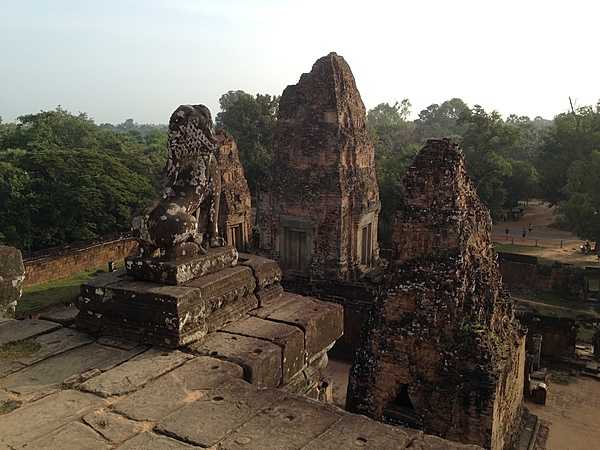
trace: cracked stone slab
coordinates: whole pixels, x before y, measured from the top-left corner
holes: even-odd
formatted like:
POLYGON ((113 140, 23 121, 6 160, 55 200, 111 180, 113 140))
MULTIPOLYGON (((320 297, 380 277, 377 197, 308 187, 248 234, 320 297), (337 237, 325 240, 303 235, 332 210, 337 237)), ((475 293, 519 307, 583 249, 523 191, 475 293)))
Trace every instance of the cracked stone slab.
POLYGON ((148 432, 139 435, 127 441, 117 448, 120 450, 181 450, 197 448, 167 437, 148 432))
POLYGON ((399 427, 394 427, 377 422, 362 416, 346 414, 341 419, 322 434, 305 446, 302 450, 337 450, 343 448, 367 448, 371 450, 386 450, 394 448, 402 449, 406 447, 411 440, 407 434, 399 427))
POLYGON ((285 394, 279 391, 270 389, 260 390, 245 382, 239 380, 227 385, 207 392, 203 397, 168 416, 158 424, 157 430, 164 434, 204 447, 210 447, 215 445, 235 429, 239 427, 263 409, 282 399, 285 394))
POLYGON ((0 377, 6 376, 34 363, 63 352, 92 342, 91 338, 74 330, 66 328, 62 328, 55 331, 29 339, 40 347, 37 351, 18 357, 0 359, 0 377))
POLYGON ((78 313, 78 309, 73 305, 62 305, 51 309, 40 314, 40 319, 46 320, 58 323, 64 326, 68 326, 74 323, 76 317, 78 313))
POLYGON ((178 351, 169 351, 157 349, 151 349, 118 366, 87 381, 80 386, 80 389, 105 397, 117 395, 123 395, 134 391, 143 386, 150 381, 175 368, 183 364, 194 356, 178 351))
POLYGON ((267 340, 276 344, 282 349, 282 379, 281 383, 285 384, 304 367, 305 361, 304 336, 303 332, 297 327, 282 323, 270 321, 255 317, 250 317, 230 324, 222 330, 224 332, 267 340))
POLYGON ((9 414, 0 417, 0 443, 14 447, 18 447, 43 436, 70 422, 78 419, 92 410, 99 408, 106 403, 100 398, 92 395, 71 390, 65 390, 45 397, 33 403, 25 405, 9 414))
POLYGON ((284 292, 283 287, 279 284, 275 284, 262 289, 261 289, 256 292, 256 296, 259 301, 259 306, 263 306, 269 302, 275 301, 280 298, 281 298, 284 292))
POLYGON ((59 385, 68 378, 95 369, 104 371, 132 358, 147 348, 141 347, 128 351, 111 348, 92 343, 81 347, 76 348, 49 358, 23 369, 0 380, 0 387, 21 394, 29 393, 59 385))
POLYGON ((40 345, 40 349, 36 352, 28 356, 19 358, 15 361, 25 365, 29 365, 43 360, 47 358, 64 352, 93 342, 93 338, 87 335, 70 328, 62 328, 57 330, 34 338, 33 341, 40 345))
POLYGON ((305 345, 309 359, 329 346, 343 335, 343 306, 285 292, 282 298, 271 302, 260 308, 250 312, 250 315, 262 318, 290 324, 301 328, 305 335, 305 345))
POLYGON ((83 421, 109 441, 116 444, 121 443, 139 433, 144 431, 144 425, 133 421, 112 412, 102 409, 90 413, 83 417, 83 421))
POLYGON ((258 288, 263 289, 269 286, 280 283, 282 278, 282 272, 280 266, 276 261, 253 254, 241 253, 240 256, 239 263, 251 268, 256 279, 258 288))
POLYGON ((56 323, 42 320, 32 319, 26 319, 24 320, 11 320, 0 323, 0 345, 3 345, 12 342, 28 339, 36 336, 45 333, 55 330, 61 327, 61 325, 56 323))
POLYGON ((282 354, 281 349, 278 345, 264 340, 221 332, 216 332, 209 334, 205 340, 193 344, 189 347, 194 353, 219 358, 238 364, 244 368, 244 378, 251 383, 259 387, 278 387, 281 381, 282 369, 282 354))
POLYGON ((79 422, 73 422, 60 429, 36 440, 28 444, 26 447, 38 450, 54 450, 58 449, 63 450, 108 450, 112 448, 106 440, 105 440, 89 427, 79 422))
POLYGON ((300 398, 289 397, 265 409, 231 433, 218 445, 221 450, 276 449, 299 449, 320 435, 341 419, 342 413, 331 408, 326 408, 323 404, 300 398))
POLYGON ((178 368, 149 383, 146 387, 118 401, 114 406, 114 410, 134 420, 158 421, 176 409, 203 396, 202 391, 206 391, 221 385, 233 382, 237 379, 241 380, 244 372, 240 366, 232 363, 208 357, 197 357, 178 368))

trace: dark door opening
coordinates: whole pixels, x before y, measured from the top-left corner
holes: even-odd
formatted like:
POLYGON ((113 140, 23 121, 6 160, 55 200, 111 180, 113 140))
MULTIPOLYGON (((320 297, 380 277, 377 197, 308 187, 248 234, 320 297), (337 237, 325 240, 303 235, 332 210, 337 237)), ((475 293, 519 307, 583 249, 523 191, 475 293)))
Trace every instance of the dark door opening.
POLYGON ((409 394, 409 384, 401 384, 398 389, 396 397, 392 401, 388 403, 384 409, 384 421, 393 424, 407 426, 413 428, 422 428, 422 421, 417 413, 409 394))
POLYGON ((244 251, 245 249, 244 241, 242 231, 242 224, 238 224, 231 227, 230 232, 232 241, 231 245, 240 251, 244 251))
POLYGON ((285 228, 283 236, 282 257, 283 266, 288 269, 304 272, 308 268, 309 260, 309 254, 307 233, 301 231, 285 228))

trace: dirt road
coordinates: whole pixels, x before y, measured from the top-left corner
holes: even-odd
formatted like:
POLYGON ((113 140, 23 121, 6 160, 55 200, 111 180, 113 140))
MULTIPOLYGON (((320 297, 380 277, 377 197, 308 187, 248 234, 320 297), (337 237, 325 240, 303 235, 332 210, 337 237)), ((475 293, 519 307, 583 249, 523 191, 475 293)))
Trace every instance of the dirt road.
POLYGON ((546 406, 530 403, 526 403, 529 410, 543 420, 550 422, 550 427, 546 450, 591 450, 600 448, 600 382, 590 378, 578 377, 568 384, 551 383, 546 406))
POLYGON ((493 240, 498 243, 515 245, 519 247, 510 250, 516 252, 558 261, 569 264, 584 265, 598 265, 598 258, 594 255, 585 255, 580 252, 580 246, 585 242, 570 232, 558 229, 552 225, 556 222, 556 207, 549 207, 546 203, 538 201, 531 201, 524 214, 519 221, 496 222, 493 227, 493 240), (525 238, 522 237, 525 229, 525 238), (509 233, 505 234, 508 228, 509 233))

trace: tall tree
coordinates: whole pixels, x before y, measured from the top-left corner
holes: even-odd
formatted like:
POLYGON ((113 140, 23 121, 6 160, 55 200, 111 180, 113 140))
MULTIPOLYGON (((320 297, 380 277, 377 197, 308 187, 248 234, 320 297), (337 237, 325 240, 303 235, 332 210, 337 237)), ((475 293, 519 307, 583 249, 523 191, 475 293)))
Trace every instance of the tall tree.
POLYGON ((273 140, 279 101, 279 97, 259 94, 253 96, 242 91, 230 91, 220 97, 219 101, 221 110, 216 117, 216 124, 231 133, 237 143, 240 153, 240 158, 244 166, 250 189, 253 195, 257 193, 258 186, 268 173, 273 158, 273 140))

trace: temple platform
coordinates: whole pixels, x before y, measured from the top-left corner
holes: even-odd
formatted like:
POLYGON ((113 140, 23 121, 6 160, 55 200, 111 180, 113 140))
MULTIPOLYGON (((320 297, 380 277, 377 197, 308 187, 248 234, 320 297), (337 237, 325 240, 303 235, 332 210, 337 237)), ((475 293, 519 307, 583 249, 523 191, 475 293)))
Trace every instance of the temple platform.
MULTIPOLYGON (((351 414, 339 408, 279 389, 261 387, 249 381, 255 374, 247 369, 253 358, 268 352, 269 343, 285 341, 291 344, 280 352, 293 359, 292 342, 300 346, 300 335, 287 327, 279 328, 276 321, 265 324, 254 315, 236 328, 219 332, 233 336, 253 335, 253 339, 264 342, 265 347, 239 345, 236 363, 224 344, 213 342, 205 349, 168 350, 107 337, 97 338, 54 322, 39 320, 9 320, 0 322, 0 449, 29 448, 33 449, 104 450, 220 448, 224 450, 259 449, 319 450, 361 448, 378 449, 476 449, 480 447, 462 445, 401 427, 388 426, 362 416, 351 414), (218 353, 214 356, 199 356, 208 351, 218 353)), ((269 313, 282 318, 288 313, 279 309, 269 313)), ((295 378, 288 372, 282 371, 282 377, 295 378)))

